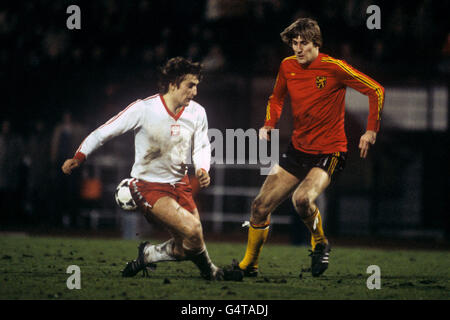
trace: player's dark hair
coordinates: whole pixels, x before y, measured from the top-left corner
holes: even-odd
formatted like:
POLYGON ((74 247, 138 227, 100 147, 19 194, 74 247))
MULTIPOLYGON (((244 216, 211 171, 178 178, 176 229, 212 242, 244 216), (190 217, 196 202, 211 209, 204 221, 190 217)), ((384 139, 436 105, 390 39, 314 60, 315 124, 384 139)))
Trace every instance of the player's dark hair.
POLYGON ((320 48, 322 45, 322 40, 321 31, 317 21, 309 18, 299 18, 282 32, 280 34, 282 40, 291 47, 292 39, 301 36, 301 38, 307 41, 311 41, 314 45, 320 48))
POLYGON ((168 92, 169 88, 169 84, 175 84, 178 88, 186 75, 191 74, 197 77, 200 82, 202 77, 201 68, 202 70, 201 64, 181 57, 175 57, 168 60, 166 64, 159 69, 159 79, 158 83, 159 89, 160 94, 164 94, 168 92))

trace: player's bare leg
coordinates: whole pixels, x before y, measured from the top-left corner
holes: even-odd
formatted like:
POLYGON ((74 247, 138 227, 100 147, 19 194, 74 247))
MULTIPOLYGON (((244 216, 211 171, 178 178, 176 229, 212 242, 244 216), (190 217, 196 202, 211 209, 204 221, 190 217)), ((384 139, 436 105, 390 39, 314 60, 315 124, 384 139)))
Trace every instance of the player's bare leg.
POLYGON ((315 201, 320 194, 329 186, 331 180, 327 172, 320 168, 315 167, 311 169, 303 181, 302 181, 293 194, 292 199, 294 207, 311 233, 312 259, 312 270, 313 276, 317 276, 323 273, 328 266, 328 258, 330 249, 328 241, 324 233, 321 216, 315 201))
POLYGON ((247 247, 245 255, 242 261, 237 265, 237 261, 233 263, 245 272, 246 276, 256 276, 258 271, 258 261, 261 250, 267 239, 270 222, 270 216, 277 206, 287 198, 294 190, 299 183, 299 179, 289 173, 278 165, 275 165, 270 174, 266 179, 259 193, 252 204, 247 247))
MULTIPOLYGON (((152 210, 147 210, 143 213, 148 223, 152 224, 156 223, 167 229, 167 230, 172 236, 169 240, 163 243, 156 245, 149 245, 145 247, 145 259, 149 264, 151 260, 152 261, 157 262, 167 261, 182 260, 185 256, 183 248, 183 235, 179 234, 176 230, 165 225, 165 222, 158 219, 154 212, 159 212, 152 210)), ((199 219, 198 212, 196 209, 196 213, 190 213, 199 219)))
POLYGON ((270 216, 271 212, 293 192, 295 188, 300 182, 298 178, 288 172, 278 165, 275 165, 263 184, 257 196, 252 203, 250 221, 252 224, 259 225, 267 223, 270 216))
POLYGON ((327 172, 320 168, 315 167, 311 169, 305 178, 296 189, 292 196, 292 200, 294 207, 311 232, 312 236, 312 248, 314 249, 316 243, 321 242, 325 242, 327 241, 323 233, 322 225, 321 227, 316 219, 320 219, 320 214, 318 208, 315 203, 315 201, 320 194, 327 188, 331 181, 327 172))
POLYGON ((203 277, 209 279, 221 278, 221 270, 214 265, 209 257, 203 237, 203 232, 197 209, 192 213, 182 207, 173 199, 169 197, 161 197, 155 204, 151 210, 146 212, 150 219, 154 220, 166 227, 173 236, 173 238, 160 245, 152 246, 147 246, 144 250, 144 260, 146 264, 164 261, 174 261, 191 260, 200 270, 203 277))

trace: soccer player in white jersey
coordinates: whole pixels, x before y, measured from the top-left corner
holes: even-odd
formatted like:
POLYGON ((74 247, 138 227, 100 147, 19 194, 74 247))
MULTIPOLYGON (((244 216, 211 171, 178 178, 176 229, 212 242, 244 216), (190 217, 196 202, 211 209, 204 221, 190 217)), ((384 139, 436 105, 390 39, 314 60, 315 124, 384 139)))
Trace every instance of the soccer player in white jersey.
POLYGON ((86 160, 92 152, 109 140, 131 130, 135 131, 135 160, 131 173, 130 191, 139 209, 149 222, 155 222, 165 227, 171 235, 171 239, 161 244, 153 245, 145 241, 138 246, 138 259, 128 262, 122 273, 123 277, 132 277, 142 270, 146 273, 148 266, 157 262, 191 260, 199 269, 202 277, 209 280, 222 280, 224 275, 223 270, 212 263, 205 246, 199 213, 192 197, 192 191, 187 174, 187 156, 191 145, 193 165, 201 188, 206 188, 210 183, 209 173, 211 154, 210 142, 207 133, 208 127, 206 114, 204 108, 193 100, 197 93, 197 87, 201 79, 201 67, 199 63, 195 63, 180 57, 170 59, 161 69, 159 83, 160 93, 145 99, 135 101, 121 112, 91 133, 81 144, 74 157, 65 161, 61 169, 65 174, 69 174, 86 160))

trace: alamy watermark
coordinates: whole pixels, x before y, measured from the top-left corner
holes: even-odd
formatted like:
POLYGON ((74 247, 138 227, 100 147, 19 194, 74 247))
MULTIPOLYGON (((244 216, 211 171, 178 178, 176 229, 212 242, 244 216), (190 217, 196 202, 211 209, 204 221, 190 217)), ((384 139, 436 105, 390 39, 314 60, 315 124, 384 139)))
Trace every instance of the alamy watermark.
MULTIPOLYGON (((66 8, 66 13, 71 15, 66 19, 66 25, 69 30, 77 29, 77 30, 81 29, 81 8, 77 5, 71 5, 66 8)), ((369 5, 366 10, 366 14, 371 15, 367 18, 366 23, 367 28, 371 30, 376 29, 381 29, 381 8, 377 5, 369 5)))
MULTIPOLYGON (((211 148, 211 164, 216 164, 221 165, 225 164, 230 165, 234 164, 241 165, 239 164, 260 165, 260 175, 269 175, 273 166, 279 161, 279 130, 275 129, 271 130, 271 138, 270 142, 264 139, 259 139, 256 129, 248 129, 245 131, 242 129, 226 129, 224 134, 220 129, 210 128, 208 132, 211 148)), ((185 164, 192 164, 192 158, 188 155, 185 164)))
POLYGON ((367 267, 366 273, 371 274, 368 278, 366 282, 366 285, 369 290, 377 289, 381 289, 381 271, 379 266, 375 265, 371 265, 367 267))
POLYGON ((225 129, 225 137, 222 131, 212 128, 208 130, 208 136, 210 140, 212 157, 211 158, 211 164, 258 164, 261 166, 260 171, 261 175, 269 175, 271 168, 279 161, 279 130, 275 129, 271 130, 271 138, 270 142, 264 139, 259 139, 258 132, 254 129, 248 129, 245 131, 242 129, 225 129))
POLYGON ((375 5, 371 5, 367 7, 366 13, 371 15, 367 18, 366 23, 367 28, 371 30, 376 29, 381 29, 381 10, 379 6, 375 5))
POLYGON ((67 288, 71 290, 76 289, 81 289, 81 271, 79 266, 75 265, 70 265, 65 272, 72 275, 67 278, 66 284, 67 288))
POLYGON ((75 5, 71 5, 67 7, 66 12, 66 13, 71 15, 66 19, 66 25, 69 30, 77 29, 77 30, 81 29, 81 10, 79 6, 75 5))
MULTIPOLYGON (((243 129, 226 129, 225 132, 211 127, 208 131, 208 136, 211 148, 211 159, 210 164, 223 165, 255 165, 260 166, 260 175, 270 175, 273 167, 279 160, 279 153, 280 149, 279 140, 279 129, 272 129, 270 132, 270 142, 265 139, 259 139, 257 130, 248 128, 245 132, 243 129)), ((187 151, 193 148, 186 148, 186 157, 183 157, 183 163, 187 165, 192 165, 192 153, 187 151)))

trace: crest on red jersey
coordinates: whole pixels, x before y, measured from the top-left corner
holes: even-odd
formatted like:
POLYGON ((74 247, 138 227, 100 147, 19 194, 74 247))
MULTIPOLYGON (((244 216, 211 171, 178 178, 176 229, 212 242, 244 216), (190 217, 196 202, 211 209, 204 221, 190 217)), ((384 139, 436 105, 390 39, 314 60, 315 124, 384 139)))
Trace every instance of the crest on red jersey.
POLYGON ((326 76, 317 76, 316 79, 316 85, 318 89, 322 89, 326 86, 327 80, 326 76))

